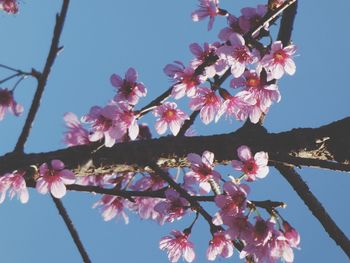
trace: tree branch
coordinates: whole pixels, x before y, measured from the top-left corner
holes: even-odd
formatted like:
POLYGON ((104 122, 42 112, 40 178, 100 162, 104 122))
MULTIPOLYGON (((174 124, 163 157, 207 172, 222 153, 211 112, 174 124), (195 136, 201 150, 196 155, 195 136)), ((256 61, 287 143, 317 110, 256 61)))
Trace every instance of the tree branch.
POLYGON ((23 153, 25 144, 29 135, 31 128, 37 112, 39 108, 42 95, 50 72, 56 58, 57 54, 61 49, 58 45, 59 45, 59 41, 64 24, 69 4, 69 0, 64 0, 61 9, 60 13, 56 15, 56 22, 54 30, 50 49, 46 61, 44 68, 42 73, 36 73, 38 82, 36 91, 25 123, 14 150, 18 154, 23 153))
POLYGON ((69 216, 61 200, 56 198, 51 195, 52 199, 54 202, 59 212, 59 213, 64 221, 75 244, 82 258, 84 263, 91 263, 91 261, 80 239, 79 235, 74 226, 72 221, 69 216))
POLYGON ((310 165, 310 159, 315 160, 313 164, 321 168, 329 169, 333 161, 339 170, 349 170, 350 162, 350 137, 347 133, 350 129, 350 117, 317 128, 301 128, 279 133, 267 133, 264 128, 256 125, 245 125, 234 133, 208 136, 184 137, 164 137, 157 139, 126 142, 117 144, 113 147, 96 150, 97 144, 92 144, 72 147, 51 152, 24 154, 19 157, 10 153, 0 157, 0 175, 16 170, 27 169, 32 165, 39 166, 43 163, 56 159, 62 160, 69 169, 82 176, 104 174, 108 173, 147 170, 147 158, 153 158, 162 167, 179 167, 190 166, 186 158, 188 153, 202 154, 206 149, 215 153, 216 163, 227 164, 230 160, 237 159, 236 149, 242 145, 248 145, 254 152, 261 151, 267 151, 271 160, 270 166, 279 162, 292 165, 310 165), (302 161, 305 157, 309 163, 302 161))
POLYGON ((303 181, 301 177, 293 168, 282 165, 275 165, 276 169, 280 172, 293 188, 294 190, 304 202, 305 204, 322 225, 331 238, 335 241, 337 245, 341 247, 348 257, 350 258, 350 241, 343 232, 336 224, 322 205, 310 190, 307 184, 303 181))

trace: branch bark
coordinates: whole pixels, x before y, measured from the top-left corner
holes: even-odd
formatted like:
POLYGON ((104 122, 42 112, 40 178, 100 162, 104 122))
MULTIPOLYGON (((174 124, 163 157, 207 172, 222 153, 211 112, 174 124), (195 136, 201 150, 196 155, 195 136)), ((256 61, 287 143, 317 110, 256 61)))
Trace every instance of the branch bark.
POLYGON ((348 257, 350 258, 350 241, 330 216, 323 206, 313 194, 310 190, 307 184, 303 181, 301 177, 293 168, 281 165, 276 165, 277 169, 289 183, 293 188, 294 190, 304 202, 309 209, 312 213, 322 225, 331 238, 335 241, 337 245, 341 247, 348 257))
POLYGON ((268 133, 264 128, 257 125, 248 124, 233 133, 207 136, 185 137, 165 137, 157 139, 120 143, 111 148, 102 148, 97 150, 98 144, 82 145, 49 152, 24 154, 19 157, 10 153, 0 157, 0 174, 21 169, 27 170, 32 164, 37 166, 55 159, 60 159, 65 163, 67 168, 72 169, 77 174, 83 176, 118 172, 147 171, 147 160, 151 158, 156 161, 159 166, 168 168, 182 166, 180 167, 190 166, 186 158, 188 153, 195 153, 202 154, 206 149, 215 153, 216 163, 227 164, 230 160, 237 159, 236 149, 242 145, 248 145, 254 151, 265 151, 269 153, 270 165, 281 163, 296 166, 309 166, 312 160, 312 166, 322 168, 349 171, 350 167, 350 137, 347 133, 350 129, 350 116, 341 120, 316 128, 301 128, 279 133, 268 133))

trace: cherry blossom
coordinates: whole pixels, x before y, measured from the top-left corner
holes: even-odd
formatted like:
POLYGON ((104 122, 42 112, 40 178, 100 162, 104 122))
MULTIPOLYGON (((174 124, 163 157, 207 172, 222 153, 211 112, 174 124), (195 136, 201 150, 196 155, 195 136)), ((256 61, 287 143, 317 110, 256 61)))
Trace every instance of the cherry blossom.
POLYGON ((200 75, 195 75, 195 70, 191 67, 185 67, 180 61, 175 61, 175 64, 169 64, 165 66, 164 70, 165 74, 174 79, 177 83, 173 87, 172 91, 172 95, 175 99, 179 99, 186 95, 189 97, 193 97, 196 92, 196 87, 206 80, 206 76, 200 75))
POLYGON ((225 42, 229 40, 231 34, 234 33, 243 34, 243 32, 239 25, 239 19, 233 15, 231 14, 230 13, 227 17, 227 19, 228 27, 223 28, 219 33, 218 38, 219 36, 219 39, 225 42))
POLYGON ((208 124, 213 121, 215 117, 221 106, 221 101, 220 97, 215 94, 215 92, 210 89, 205 87, 197 88, 197 92, 195 96, 191 98, 189 105, 190 105, 191 110, 196 111, 196 110, 200 110, 200 117, 204 124, 208 124))
POLYGON ((183 259, 188 262, 192 262, 193 261, 195 257, 194 246, 192 242, 188 240, 189 234, 177 230, 173 230, 172 232, 171 230, 171 236, 166 236, 161 239, 159 243, 159 246, 161 250, 166 250, 168 254, 168 259, 172 262, 177 262, 180 258, 182 254, 183 259))
POLYGON ((117 74, 113 74, 110 79, 112 85, 117 88, 117 93, 115 97, 114 96, 114 100, 118 102, 121 101, 126 101, 131 104, 134 105, 138 102, 140 97, 142 97, 146 96, 147 92, 147 91, 143 83, 138 83, 136 82, 137 78, 137 73, 135 69, 131 67, 126 71, 124 79, 118 75, 117 74))
POLYGON ((266 80, 262 80, 258 74, 255 70, 246 70, 243 75, 239 78, 232 79, 231 83, 230 83, 233 88, 244 87, 246 91, 250 92, 250 99, 255 100, 255 104, 251 105, 251 107, 247 109, 250 114, 250 119, 252 123, 257 123, 259 120, 262 113, 267 113, 269 108, 273 102, 279 102, 281 98, 280 93, 276 84, 267 84, 266 80))
POLYGON ((23 111, 23 106, 19 104, 14 100, 13 93, 12 91, 5 88, 5 89, 0 88, 0 121, 3 120, 7 107, 9 111, 16 116, 19 116, 23 111))
POLYGON ((16 0, 0 0, 0 9, 2 9, 8 13, 14 14, 18 12, 18 4, 16 0))
POLYGON ((230 46, 225 45, 217 49, 217 55, 221 58, 226 60, 227 64, 231 67, 231 71, 232 75, 236 78, 240 77, 244 72, 248 64, 252 64, 258 61, 258 57, 254 53, 250 52, 246 45, 245 46, 245 41, 242 35, 235 33, 231 33, 229 37, 230 46))
POLYGON ((191 53, 196 57, 190 63, 192 68, 195 69, 201 65, 205 65, 205 75, 210 78, 217 74, 217 67, 216 50, 222 45, 218 42, 215 42, 211 44, 205 42, 202 48, 198 43, 193 43, 190 45, 190 49, 191 53))
POLYGON ((251 151, 248 146, 242 145, 244 146, 240 146, 237 150, 238 156, 239 157, 241 161, 235 160, 234 159, 231 163, 234 169, 241 171, 246 175, 246 180, 249 181, 253 181, 257 179, 255 178, 263 178, 267 175, 269 171, 269 167, 267 166, 268 162, 268 153, 261 151, 256 153, 253 158, 251 151))
POLYGON ((74 183, 76 179, 72 171, 68 170, 69 169, 64 169, 65 166, 63 162, 59 160, 51 160, 50 164, 44 163, 39 168, 39 177, 36 182, 36 188, 38 192, 42 194, 46 194, 49 192, 56 198, 62 198, 66 193, 66 186, 64 185, 69 185, 74 183))
POLYGON ((131 140, 134 140, 138 137, 139 133, 139 126, 137 122, 137 118, 138 116, 134 113, 133 108, 132 106, 127 103, 123 101, 121 101, 116 103, 117 107, 116 111, 118 117, 114 124, 116 129, 115 130, 116 139, 122 138, 125 134, 129 134, 128 135, 131 140))
POLYGON ((243 249, 240 254, 240 258, 243 258, 249 255, 253 256, 255 262, 266 262, 273 263, 280 259, 281 259, 285 262, 291 263, 294 259, 294 254, 291 245, 281 231, 276 229, 276 221, 272 218, 267 221, 263 220, 261 217, 257 217, 253 230, 251 234, 251 239, 243 249))
POLYGON ((122 216, 126 225, 127 224, 129 223, 129 219, 127 215, 124 211, 124 207, 126 206, 124 198, 116 196, 107 195, 103 195, 101 199, 93 205, 93 209, 99 206, 101 206, 101 213, 104 220, 105 221, 109 221, 116 217, 122 216))
MULTIPOLYGON (((223 114, 226 114, 227 117, 233 117, 237 119, 238 120, 242 121, 246 120, 249 116, 253 116, 254 112, 253 113, 252 108, 256 103, 256 99, 254 99, 251 93, 247 91, 242 91, 233 96, 226 96, 225 100, 221 105, 220 109, 217 113, 215 120, 216 122, 220 119, 223 114)), ((259 116, 259 118, 261 114, 260 112, 259 116)))
POLYGON ((283 45, 281 41, 275 41, 271 46, 271 50, 269 54, 265 55, 260 62, 261 66, 265 68, 270 74, 271 72, 271 77, 275 79, 279 79, 283 76, 285 71, 289 75, 294 75, 296 70, 295 64, 292 58, 296 51, 296 45, 290 45, 283 48, 283 45))
POLYGON ((186 181, 191 180, 199 183, 200 194, 208 194, 211 190, 211 186, 210 181, 213 180, 217 185, 222 177, 218 172, 214 171, 214 154, 208 151, 204 151, 201 157, 197 154, 193 153, 188 154, 187 157, 188 160, 191 164, 191 171, 186 173, 186 181))
POLYGON ((247 7, 241 9, 242 16, 239 17, 239 25, 243 32, 245 33, 251 30, 257 25, 258 25, 261 19, 265 14, 267 11, 267 6, 265 5, 258 5, 257 8, 247 7))
POLYGON ((188 115, 181 110, 177 108, 177 104, 173 102, 165 102, 165 103, 157 107, 153 112, 154 115, 159 118, 156 121, 155 125, 156 131, 160 134, 164 134, 169 126, 170 129, 174 136, 176 136, 185 120, 189 119, 188 115))
POLYGON ((89 136, 89 140, 94 142, 99 140, 105 137, 105 143, 104 143, 106 147, 112 147, 115 143, 117 139, 121 138, 124 134, 120 134, 120 130, 116 128, 116 121, 119 117, 118 107, 115 105, 108 105, 102 108, 98 106, 95 106, 91 108, 89 113, 82 118, 83 121, 91 124, 93 129, 91 134, 89 136))
POLYGON ((221 256, 225 258, 230 258, 233 254, 234 247, 232 242, 230 236, 225 233, 226 232, 219 231, 214 233, 213 238, 209 243, 209 246, 206 253, 208 260, 213 261, 215 260, 217 256, 221 256))
POLYGON ((172 222, 176 219, 178 220, 182 218, 182 216, 186 213, 188 206, 189 208, 189 203, 185 198, 181 197, 179 193, 174 190, 170 188, 165 191, 165 194, 166 200, 157 204, 154 209, 162 215, 166 217, 166 221, 168 222, 172 222))
POLYGON ((213 223, 217 225, 226 224, 226 222, 230 220, 230 218, 244 213, 246 206, 246 197, 250 190, 248 186, 244 184, 239 185, 233 182, 225 182, 223 187, 225 194, 215 196, 215 202, 217 206, 222 210, 216 213, 213 219, 213 223))
POLYGON ((288 241, 292 248, 293 247, 297 248, 300 242, 300 236, 298 232, 286 221, 283 221, 284 235, 285 237, 288 241))
POLYGON ((215 18, 215 17, 219 12, 218 3, 219 5, 219 0, 198 0, 200 1, 199 8, 192 13, 192 20, 196 22, 204 19, 209 16, 208 30, 210 30, 212 29, 215 18))
POLYGON ((64 137, 64 142, 69 146, 82 145, 90 143, 89 138, 89 133, 82 125, 82 124, 74 113, 70 112, 68 112, 64 114, 64 121, 66 122, 66 126, 69 130, 65 132, 64 137))
POLYGON ((159 225, 163 225, 164 224, 166 220, 166 216, 156 211, 155 208, 158 203, 163 202, 163 199, 161 198, 138 197, 137 197, 135 197, 133 202, 128 202, 128 208, 132 211, 136 212, 141 219, 151 219, 157 221, 159 225))
POLYGON ((6 194, 7 191, 9 191, 9 195, 11 200, 17 193, 18 198, 22 204, 27 203, 29 199, 29 195, 28 191, 24 177, 25 173, 24 171, 13 171, 15 172, 5 174, 1 177, 0 178, 0 190, 1 194, 0 199, 0 204, 4 201, 6 194))

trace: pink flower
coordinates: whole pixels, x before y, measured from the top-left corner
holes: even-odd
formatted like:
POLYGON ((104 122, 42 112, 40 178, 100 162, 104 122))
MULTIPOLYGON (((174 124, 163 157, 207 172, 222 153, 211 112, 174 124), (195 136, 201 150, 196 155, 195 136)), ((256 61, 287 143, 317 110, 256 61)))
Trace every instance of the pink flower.
POLYGON ((19 116, 23 111, 23 106, 19 104, 15 101, 13 96, 13 92, 8 90, 9 89, 4 89, 0 88, 0 121, 4 118, 5 112, 7 108, 8 108, 10 112, 16 116, 19 116))
POLYGON ((214 233, 213 238, 209 243, 209 246, 206 253, 208 260, 214 261, 218 255, 219 255, 225 258, 228 258, 232 256, 234 247, 232 242, 229 236, 225 233, 221 231, 214 233))
POLYGON ((228 96, 226 99, 222 104, 216 116, 215 121, 217 122, 221 117, 224 114, 229 117, 234 117, 238 120, 243 121, 247 119, 251 112, 251 107, 256 104, 256 100, 252 97, 250 92, 246 91, 242 91, 233 96, 228 96))
POLYGON ((255 104, 251 105, 252 106, 248 110, 251 122, 253 123, 257 123, 262 113, 267 113, 269 108, 273 102, 279 102, 281 98, 280 93, 276 84, 267 84, 266 80, 261 80, 256 71, 251 70, 249 71, 245 71, 243 75, 239 78, 233 79, 231 82, 231 86, 235 88, 240 87, 245 87, 245 90, 251 94, 250 99, 255 100, 255 104))
POLYGON ((188 240, 189 234, 176 230, 173 230, 171 233, 172 236, 167 236, 163 237, 160 241, 159 246, 161 250, 167 250, 168 255, 168 259, 172 262, 177 262, 182 254, 183 259, 188 262, 192 262, 194 260, 195 256, 194 247, 193 243, 188 240))
POLYGON ((232 241, 238 238, 246 242, 246 243, 251 242, 251 234, 253 230, 253 225, 249 222, 248 217, 243 214, 239 214, 233 217, 224 217, 223 219, 223 223, 229 227, 226 232, 230 237, 232 241))
POLYGON ((165 66, 164 70, 165 74, 174 79, 177 83, 173 87, 172 91, 172 95, 176 100, 186 95, 189 97, 193 97, 196 92, 196 88, 198 85, 206 80, 206 77, 201 75, 197 76, 194 69, 190 67, 186 68, 181 62, 175 60, 175 64, 169 64, 165 66))
POLYGON ((268 162, 268 153, 261 151, 262 152, 258 152, 253 156, 248 146, 242 145, 244 146, 240 146, 237 150, 238 156, 239 157, 241 161, 233 160, 231 163, 234 169, 241 171, 246 175, 246 180, 248 181, 252 181, 256 180, 257 176, 259 178, 263 178, 267 175, 269 171, 269 167, 267 166, 268 162))
POLYGON ((24 171, 13 171, 15 172, 5 174, 1 177, 0 178, 0 190, 1 194, 0 198, 0 202, 1 204, 4 200, 6 195, 6 193, 9 189, 9 195, 11 200, 17 193, 18 198, 22 204, 27 203, 29 199, 29 195, 28 191, 24 177, 25 173, 24 171))
POLYGON ((110 79, 111 82, 113 86, 117 88, 117 94, 114 98, 114 100, 118 102, 121 101, 126 101, 131 104, 133 105, 137 104, 138 101, 140 97, 142 97, 146 96, 147 92, 147 91, 143 83, 138 83, 136 82, 137 78, 137 73, 135 69, 133 68, 129 68, 125 74, 125 78, 123 79, 118 75, 117 74, 113 74, 110 79))
POLYGON ((277 253, 272 254, 271 252, 275 250, 276 242, 276 238, 279 234, 277 230, 275 230, 275 222, 271 220, 270 221, 266 221, 259 217, 257 217, 256 222, 252 230, 251 237, 247 244, 243 249, 240 254, 240 258, 243 258, 249 255, 253 256, 255 262, 267 262, 271 263, 276 262, 277 258, 273 255, 277 253))
POLYGON ((135 140, 139 134, 139 126, 137 123, 137 114, 136 116, 133 110, 133 107, 127 103, 122 101, 121 101, 117 103, 117 110, 118 118, 116 122, 115 123, 117 139, 119 139, 125 135, 125 134, 129 134, 128 135, 131 140, 135 140))
POLYGON ((229 40, 231 34, 234 33, 243 34, 243 32, 239 25, 239 21, 238 18, 230 14, 229 14, 227 18, 228 27, 223 28, 219 33, 218 38, 224 42, 225 42, 229 40))
POLYGON ((75 177, 72 171, 68 170, 69 169, 64 169, 64 163, 59 160, 52 160, 49 166, 46 162, 39 167, 39 177, 36 182, 36 188, 38 192, 42 194, 46 194, 50 191, 52 195, 56 198, 62 198, 66 193, 66 189, 65 185, 69 185, 75 183, 75 177))
POLYGON ((125 202, 124 198, 116 196, 104 195, 103 195, 101 199, 93 205, 93 209, 94 208, 98 206, 102 206, 101 211, 102 209, 102 216, 104 220, 105 221, 109 221, 116 217, 122 216, 126 225, 127 224, 129 223, 129 219, 126 213, 124 212, 125 202))
POLYGON ((116 105, 108 105, 103 108, 99 107, 100 106, 95 106, 91 108, 89 113, 83 117, 83 122, 87 122, 92 124, 92 132, 89 136, 89 140, 95 142, 93 141, 98 141, 104 137, 105 139, 105 147, 111 147, 115 144, 116 140, 121 138, 124 134, 121 134, 119 129, 116 128, 116 122, 119 118, 119 114, 118 109, 116 105))
POLYGON ((200 65, 204 63, 210 64, 210 60, 214 60, 215 52, 218 47, 220 47, 220 43, 218 42, 211 43, 213 44, 205 43, 203 45, 203 49, 200 45, 196 43, 192 43, 190 46, 190 50, 191 52, 195 57, 196 58, 191 61, 191 67, 195 69, 196 68, 200 65))
POLYGON ((248 7, 241 9, 242 16, 239 17, 239 25, 243 32, 245 33, 253 29, 254 27, 258 25, 262 17, 264 16, 267 11, 267 6, 265 5, 258 5, 257 8, 248 7))
POLYGON ((215 196, 215 203, 221 210, 215 215, 213 219, 213 223, 217 225, 226 224, 230 219, 232 217, 243 214, 245 210, 246 206, 246 199, 249 192, 249 187, 244 184, 239 185, 232 182, 224 182, 224 190, 225 194, 215 196))
POLYGON ((300 242, 300 236, 298 232, 286 221, 283 221, 284 233, 285 238, 286 238, 289 243, 291 247, 293 247, 297 248, 300 242))
POLYGON ((135 197, 133 202, 128 202, 128 208, 133 211, 134 211, 139 215, 141 219, 151 219, 156 221, 161 225, 163 225, 165 221, 166 217, 155 210, 155 206, 159 203, 163 201, 163 199, 159 198, 139 197, 135 197))
POLYGON ((172 222, 176 219, 181 219, 182 217, 186 212, 189 205, 188 201, 185 198, 181 197, 179 193, 174 190, 170 188, 165 191, 165 194, 166 200, 157 204, 154 209, 159 213, 164 216, 166 217, 166 221, 171 222, 172 222))
POLYGON ((197 92, 195 96, 191 98, 189 105, 192 111, 200 110, 200 117, 204 124, 208 124, 214 120, 215 116, 219 110, 221 106, 221 101, 220 97, 215 94, 215 92, 210 89, 205 87, 197 88, 197 92))
POLYGON ((144 176, 137 180, 133 186, 132 184, 132 189, 138 191, 142 191, 151 190, 155 191, 160 189, 164 187, 165 185, 165 181, 158 175, 154 173, 150 173, 150 176, 144 176))
POLYGON ((280 259, 285 262, 291 263, 294 259, 294 254, 291 245, 281 231, 275 229, 276 223, 272 217, 269 221, 265 221, 259 217, 257 217, 255 225, 251 234, 251 239, 243 249, 240 254, 240 258, 243 258, 249 255, 253 256, 255 262, 266 262, 273 263, 280 259))
POLYGON ((219 12, 218 3, 219 5, 219 0, 198 0, 200 1, 199 8, 192 13, 192 20, 196 22, 204 19, 207 17, 209 17, 208 31, 211 30, 215 19, 215 17, 219 12))
POLYGON ((177 135, 181 127, 185 120, 189 119, 188 115, 181 110, 179 109, 175 109, 177 108, 177 104, 173 102, 165 102, 164 104, 157 107, 153 112, 154 115, 159 118, 156 121, 155 125, 156 131, 160 134, 164 134, 169 126, 171 131, 175 137, 177 135))
POLYGON ((275 79, 279 79, 283 76, 284 72, 290 75, 294 75, 296 68, 295 64, 292 58, 296 51, 296 45, 290 45, 283 48, 282 41, 275 41, 271 47, 271 52, 263 57, 260 62, 261 66, 263 66, 270 74, 271 72, 271 77, 275 79))
POLYGON ((0 9, 2 9, 7 12, 10 13, 14 14, 18 12, 18 2, 17 4, 16 0, 1 0, 0 3, 0 9))
POLYGON ((64 142, 69 146, 81 145, 88 144, 90 143, 89 138, 89 132, 84 128, 83 127, 81 122, 80 122, 75 114, 71 112, 68 112, 64 114, 64 121, 66 122, 66 126, 69 130, 65 132, 64 138, 64 142))
POLYGON ((221 58, 226 60, 228 65, 231 67, 231 71, 232 75, 236 78, 240 77, 244 72, 246 68, 246 65, 255 63, 258 59, 256 55, 249 51, 249 50, 245 45, 245 41, 241 34, 233 33, 229 36, 229 40, 231 44, 230 46, 226 45, 217 49, 217 55, 221 58))
POLYGON ((191 153, 186 156, 188 160, 191 164, 191 171, 186 173, 186 179, 191 179, 199 183, 200 194, 208 194, 211 190, 210 180, 214 180, 215 184, 219 184, 221 176, 218 172, 214 171, 214 153, 207 151, 205 151, 202 156, 197 155, 199 154, 191 153))

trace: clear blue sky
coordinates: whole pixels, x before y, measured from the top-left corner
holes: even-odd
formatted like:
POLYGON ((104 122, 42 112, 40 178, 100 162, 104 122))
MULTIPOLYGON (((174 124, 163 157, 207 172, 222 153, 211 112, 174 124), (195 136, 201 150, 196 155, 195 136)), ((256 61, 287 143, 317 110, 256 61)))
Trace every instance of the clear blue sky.
MULTIPOLYGON (((93 105, 104 105, 114 94, 108 78, 112 73, 123 74, 130 65, 137 69, 140 78, 148 88, 148 96, 141 101, 141 106, 169 87, 169 80, 163 73, 163 67, 174 60, 181 60, 186 64, 192 58, 187 46, 193 42, 214 42, 220 29, 225 23, 224 19, 216 22, 212 31, 206 32, 207 22, 193 23, 189 16, 198 4, 196 0, 169 0, 129 1, 113 0, 97 1, 88 0, 84 1, 72 1, 61 40, 64 50, 59 56, 53 69, 25 152, 35 152, 53 150, 64 147, 61 140, 64 129, 62 117, 65 112, 72 111, 81 116, 93 105)), ((298 127, 315 127, 350 115, 349 100, 349 54, 347 45, 350 41, 348 23, 349 1, 336 0, 332 1, 300 1, 293 37, 294 43, 299 45, 296 76, 283 78, 280 82, 282 101, 272 106, 266 120, 267 130, 276 132, 298 127)), ((41 196, 31 189, 29 204, 23 205, 15 200, 6 202, 0 206, 0 243, 1 261, 14 263, 31 262, 81 262, 80 257, 70 237, 49 196, 41 196)), ((158 250, 158 240, 172 229, 182 229, 192 218, 161 227, 150 221, 142 221, 133 215, 127 227, 122 220, 105 223, 96 209, 91 208, 97 197, 89 194, 77 193, 68 193, 63 200, 77 228, 93 262, 167 262, 166 253, 158 250)), ((25 70, 42 69, 50 44, 55 14, 61 6, 61 1, 22 1, 19 14, 14 16, 0 13, 0 30, 3 35, 0 46, 0 63, 25 70)), ((289 205, 282 213, 301 234, 301 250, 295 251, 295 262, 348 262, 347 257, 333 242, 280 175, 273 169, 268 178, 252 184, 252 199, 268 199, 284 201, 289 205)), ((313 191, 346 234, 350 236, 348 186, 350 182, 349 174, 312 169, 301 169, 300 173, 313 191)), ((25 114, 19 118, 7 115, 0 125, 0 155, 4 154, 13 148, 22 126, 35 90, 35 81, 30 79, 23 82, 16 92, 16 99, 25 105, 25 114)), ((206 223, 201 221, 194 228, 191 240, 195 242, 197 258, 195 262, 205 262, 205 252, 210 236, 206 223)), ((200 134, 211 134, 231 131, 239 127, 238 121, 231 124, 222 120, 216 125, 206 126, 198 122, 195 127, 200 134)), ((241 6, 256 6, 257 1, 222 0, 222 6, 238 16, 241 6)), ((146 118, 145 122, 152 123, 153 118, 146 118)), ((0 69, 0 76, 4 76, 4 71, 0 69)), ((237 262, 237 254, 232 260, 237 262)))

